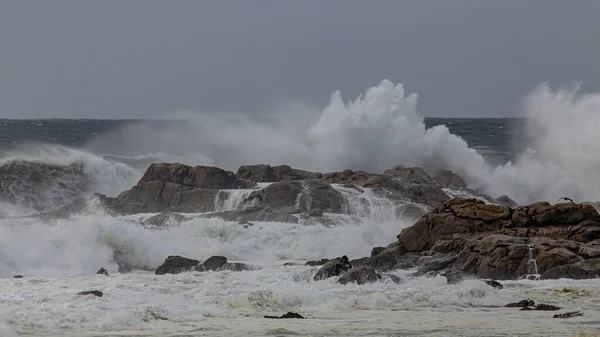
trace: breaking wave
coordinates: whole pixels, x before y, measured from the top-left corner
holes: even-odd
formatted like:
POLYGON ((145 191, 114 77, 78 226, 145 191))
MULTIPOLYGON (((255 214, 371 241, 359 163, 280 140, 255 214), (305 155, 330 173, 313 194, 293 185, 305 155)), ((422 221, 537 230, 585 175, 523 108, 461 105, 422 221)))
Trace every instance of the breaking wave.
POLYGON ((95 192, 111 195, 115 195, 135 183, 141 173, 122 163, 108 161, 98 156, 82 150, 76 150, 61 146, 38 145, 34 147, 30 145, 11 152, 0 159, 0 201, 2 205, 4 216, 13 216, 46 211, 69 205, 75 201, 95 192))

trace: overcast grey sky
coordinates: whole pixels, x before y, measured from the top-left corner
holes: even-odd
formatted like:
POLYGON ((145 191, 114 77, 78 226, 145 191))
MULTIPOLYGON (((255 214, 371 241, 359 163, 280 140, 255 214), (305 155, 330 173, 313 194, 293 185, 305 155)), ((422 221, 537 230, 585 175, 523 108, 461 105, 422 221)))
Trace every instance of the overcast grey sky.
POLYGON ((159 117, 176 110, 201 110, 207 112, 232 112, 254 114, 289 100, 324 107, 333 91, 340 89, 346 101, 385 78, 404 83, 406 91, 419 93, 419 109, 424 116, 458 117, 493 117, 514 116, 524 96, 537 85, 547 81, 552 87, 582 81, 587 92, 600 90, 600 1, 596 0, 434 0, 368 0, 362 1, 340 0, 255 0, 175 1, 135 0, 55 0, 51 1, 3 0, 0 5, 0 117, 13 118, 55 117, 92 118, 159 117))

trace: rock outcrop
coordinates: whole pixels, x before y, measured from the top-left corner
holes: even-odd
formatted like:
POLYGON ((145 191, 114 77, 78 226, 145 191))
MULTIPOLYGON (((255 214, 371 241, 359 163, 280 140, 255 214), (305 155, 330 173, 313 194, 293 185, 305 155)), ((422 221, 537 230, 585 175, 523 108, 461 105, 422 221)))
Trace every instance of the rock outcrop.
POLYGON ((374 268, 383 269, 400 266, 406 258, 414 258, 414 253, 429 256, 441 255, 433 265, 422 264, 417 260, 416 265, 421 265, 422 275, 430 272, 459 271, 466 275, 495 279, 515 279, 531 273, 532 266, 529 260, 530 246, 541 278, 588 278, 600 276, 600 215, 591 205, 574 203, 551 205, 545 201, 512 209, 507 206, 485 204, 475 199, 456 198, 449 201, 420 218, 414 225, 403 230, 397 237, 398 241, 386 248, 377 250, 375 256, 371 256, 366 263, 374 268))
POLYGON ((249 165, 241 166, 236 173, 236 178, 256 182, 277 182, 287 180, 305 180, 313 178, 316 174, 311 172, 294 169, 286 165, 274 166, 267 165, 261 164, 263 165, 249 165))
POLYGON ((178 255, 173 256, 168 256, 165 260, 162 265, 158 266, 155 272, 156 275, 173 274, 177 274, 183 272, 192 271, 196 266, 200 264, 200 261, 193 259, 186 258, 178 255))
POLYGON ((178 255, 176 256, 168 256, 163 263, 163 264, 156 268, 155 273, 157 275, 172 274, 176 274, 184 272, 196 271, 198 272, 227 270, 234 271, 250 270, 251 267, 242 263, 232 263, 228 262, 227 258, 223 256, 212 256, 210 257, 202 263, 198 260, 186 258, 178 255))
POLYGON ((382 280, 382 275, 374 269, 366 266, 358 266, 360 267, 353 268, 347 271, 338 279, 338 283, 342 284, 355 283, 361 285, 363 284, 376 282, 382 280))
POLYGON ((166 182, 184 186, 205 189, 230 189, 249 188, 255 186, 257 183, 246 180, 238 179, 234 173, 230 171, 226 171, 216 167, 208 166, 196 166, 194 167, 177 163, 158 163, 150 166, 139 181, 137 185, 143 185, 153 182, 166 182))
POLYGON ((349 262, 348 258, 344 254, 344 256, 332 259, 327 262, 319 269, 314 277, 315 281, 326 279, 332 277, 341 275, 352 268, 352 266, 349 262))
MULTIPOLYGON (((398 167, 387 170, 382 174, 367 173, 362 171, 345 170, 340 172, 318 173, 294 169, 288 166, 253 165, 241 166, 236 173, 211 166, 189 166, 177 163, 157 163, 150 166, 136 185, 114 198, 97 195, 102 204, 111 211, 122 214, 149 212, 197 212, 202 213, 215 212, 214 216, 226 218, 240 218, 244 221, 274 221, 297 222, 300 215, 304 214, 309 217, 319 217, 326 213, 349 213, 352 202, 334 186, 339 185, 361 191, 366 188, 378 191, 380 196, 398 204, 416 203, 435 208, 451 198, 440 188, 449 186, 460 188, 462 179, 449 171, 443 171, 434 178, 421 168, 410 168, 398 167), (218 206, 222 200, 233 196, 233 190, 255 190, 234 195, 241 197, 235 209, 223 209, 218 206), (235 214, 242 211, 246 214, 235 214)), ((164 219, 160 217, 155 220, 162 224, 164 219)))

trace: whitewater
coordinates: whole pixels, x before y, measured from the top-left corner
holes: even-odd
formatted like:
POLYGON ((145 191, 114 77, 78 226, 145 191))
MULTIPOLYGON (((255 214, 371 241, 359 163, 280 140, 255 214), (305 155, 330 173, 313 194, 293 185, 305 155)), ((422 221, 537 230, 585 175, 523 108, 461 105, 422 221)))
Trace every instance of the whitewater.
MULTIPOLYGON (((600 336, 599 280, 506 281, 501 291, 474 279, 450 286, 443 276, 410 278, 410 271, 393 272, 404 281, 399 285, 388 280, 364 285, 338 285, 334 279, 312 281, 318 267, 304 266, 305 261, 346 255, 351 259, 370 255, 372 247, 388 245, 402 229, 413 224, 416 218, 401 205, 393 204, 366 189, 362 192, 334 185, 350 201, 347 215, 327 214, 323 223, 305 218, 298 223, 256 222, 251 226, 190 213, 168 222, 166 227, 154 228, 145 224, 156 213, 115 216, 104 210, 93 193, 115 196, 137 183, 150 162, 180 162, 192 165, 214 165, 231 171, 244 164, 286 164, 295 168, 323 172, 350 169, 378 173, 397 165, 422 167, 431 172, 449 168, 464 178, 470 189, 495 197, 508 195, 520 204, 546 200, 552 203, 564 195, 578 201, 600 201, 598 138, 593 126, 599 123, 600 94, 581 95, 575 90, 553 91, 544 84, 525 98, 523 108, 526 123, 516 132, 525 137, 514 157, 496 166, 444 125, 427 127, 417 110, 417 95, 406 95, 402 85, 385 80, 347 103, 337 91, 327 106, 319 111, 292 105, 263 121, 232 114, 226 119, 207 114, 179 114, 176 121, 158 125, 152 121, 131 122, 106 134, 95 135, 78 148, 35 141, 3 148, 0 169, 0 336, 284 336, 288 335, 341 336, 600 336), (170 254, 202 260, 217 254, 250 265, 252 270, 154 275, 154 270, 170 254), (582 311, 586 315, 568 320, 549 319, 547 312, 522 312, 502 308, 505 304, 526 298, 582 311), (67 217, 46 217, 37 215, 76 203, 85 205, 82 211, 67 217), (288 311, 300 312, 306 320, 265 320, 262 315, 280 315, 288 311), (77 296, 78 291, 100 289, 104 297, 77 296), (94 274, 101 266, 109 271, 109 277, 94 274)), ((244 209, 244 199, 252 190, 221 191, 214 202, 219 211, 244 209)), ((447 191, 459 195, 464 191, 447 191)))

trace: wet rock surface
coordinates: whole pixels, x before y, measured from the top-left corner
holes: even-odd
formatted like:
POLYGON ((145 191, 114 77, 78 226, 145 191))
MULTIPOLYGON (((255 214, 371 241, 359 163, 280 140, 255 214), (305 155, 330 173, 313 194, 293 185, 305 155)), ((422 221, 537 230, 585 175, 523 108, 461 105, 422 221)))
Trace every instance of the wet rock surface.
POLYGON ((97 290, 91 290, 87 291, 83 291, 78 293, 78 295, 84 296, 87 295, 93 295, 97 297, 103 297, 103 293, 101 291, 97 290))
POLYGON ((328 261, 319 269, 314 277, 314 280, 317 281, 344 274, 344 273, 352 268, 352 266, 349 262, 348 258, 344 254, 344 256, 332 259, 328 261))
POLYGON ((264 316, 264 318, 273 319, 303 319, 305 318, 301 315, 297 313, 293 312, 289 312, 285 314, 284 314, 281 316, 267 316, 269 315, 264 316))

